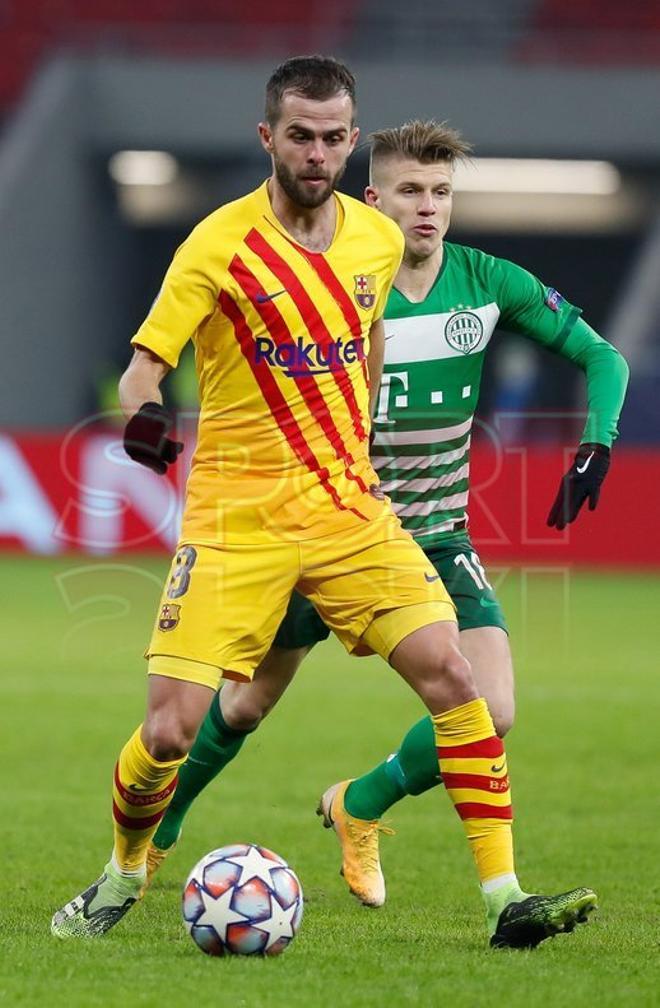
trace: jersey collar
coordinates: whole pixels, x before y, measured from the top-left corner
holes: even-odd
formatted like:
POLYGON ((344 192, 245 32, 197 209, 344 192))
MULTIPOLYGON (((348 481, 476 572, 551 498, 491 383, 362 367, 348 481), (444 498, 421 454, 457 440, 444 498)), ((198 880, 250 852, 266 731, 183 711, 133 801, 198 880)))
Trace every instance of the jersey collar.
POLYGON ((268 192, 267 184, 268 180, 265 180, 254 193, 260 213, 276 230, 292 244, 303 251, 307 255, 326 255, 331 251, 337 240, 342 229, 346 216, 346 211, 343 194, 335 191, 334 196, 337 211, 335 230, 329 247, 322 253, 315 253, 298 243, 277 218, 273 211, 268 192))

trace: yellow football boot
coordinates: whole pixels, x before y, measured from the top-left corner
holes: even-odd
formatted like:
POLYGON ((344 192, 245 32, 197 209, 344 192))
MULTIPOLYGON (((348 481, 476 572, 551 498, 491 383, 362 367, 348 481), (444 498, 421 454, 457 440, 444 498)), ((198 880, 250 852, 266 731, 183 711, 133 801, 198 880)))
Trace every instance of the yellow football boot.
POLYGON ((366 906, 379 907, 385 903, 386 889, 379 858, 379 833, 394 835, 394 830, 380 824, 379 820, 363 820, 352 817, 344 808, 344 795, 351 781, 347 780, 333 785, 322 795, 317 810, 325 828, 334 828, 342 848, 342 864, 341 871, 351 892, 366 906))

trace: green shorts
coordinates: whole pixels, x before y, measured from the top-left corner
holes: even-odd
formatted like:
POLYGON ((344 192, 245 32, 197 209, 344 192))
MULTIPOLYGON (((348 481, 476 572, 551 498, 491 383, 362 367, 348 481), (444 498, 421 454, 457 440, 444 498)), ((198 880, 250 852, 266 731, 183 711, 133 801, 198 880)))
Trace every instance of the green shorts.
MULTIPOLYGON (((444 583, 457 609, 459 630, 473 629, 490 626, 499 627, 508 633, 504 615, 478 556, 467 533, 453 533, 442 546, 436 545, 425 550, 427 556, 444 583)), ((326 639, 330 632, 309 600, 295 591, 290 599, 286 614, 272 643, 279 648, 290 649, 311 646, 326 639)))

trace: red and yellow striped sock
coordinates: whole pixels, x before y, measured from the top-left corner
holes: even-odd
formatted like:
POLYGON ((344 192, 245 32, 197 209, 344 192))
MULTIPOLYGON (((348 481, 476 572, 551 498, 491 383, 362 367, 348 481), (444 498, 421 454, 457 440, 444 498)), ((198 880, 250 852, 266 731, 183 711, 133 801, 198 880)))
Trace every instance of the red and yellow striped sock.
POLYGON ((149 753, 141 741, 141 725, 122 749, 115 768, 113 787, 114 857, 120 870, 128 872, 139 872, 144 866, 148 846, 167 808, 177 784, 177 770, 186 758, 165 762, 156 761, 149 753))
POLYGON ((515 881, 512 829, 512 809, 506 758, 502 742, 496 735, 491 717, 484 699, 479 698, 433 717, 440 772, 447 791, 463 823, 482 885, 490 880, 515 881))

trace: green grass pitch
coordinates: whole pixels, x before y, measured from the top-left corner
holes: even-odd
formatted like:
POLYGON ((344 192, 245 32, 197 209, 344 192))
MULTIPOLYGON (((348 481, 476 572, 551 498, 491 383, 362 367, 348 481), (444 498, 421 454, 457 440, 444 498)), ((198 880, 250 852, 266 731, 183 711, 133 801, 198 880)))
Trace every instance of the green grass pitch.
POLYGON ((381 841, 389 901, 382 910, 366 910, 349 897, 338 874, 338 845, 313 814, 319 793, 334 780, 357 775, 393 749, 421 710, 418 701, 379 659, 348 659, 334 640, 317 648, 282 702, 222 778, 203 795, 189 817, 183 839, 147 896, 110 935, 93 943, 59 943, 48 933, 51 912, 99 874, 110 847, 109 784, 116 753, 141 716, 144 698, 142 649, 149 632, 165 563, 151 559, 5 558, 0 560, 2 586, 2 894, 0 917, 0 1005, 75 1008, 230 1006, 441 1006, 461 1008, 573 1005, 648 1006, 660 1004, 657 925, 660 900, 658 774, 658 578, 650 574, 491 571, 510 622, 517 668, 518 721, 508 743, 516 818, 518 870, 524 886, 552 892, 587 884, 598 890, 601 907, 591 924, 528 953, 488 951, 481 903, 461 827, 441 788, 392 809, 397 836, 381 841), (197 950, 183 930, 179 912, 181 882, 195 861, 214 846, 243 840, 262 842, 287 858, 301 878, 306 896, 305 920, 293 946, 277 960, 210 960, 197 950))

